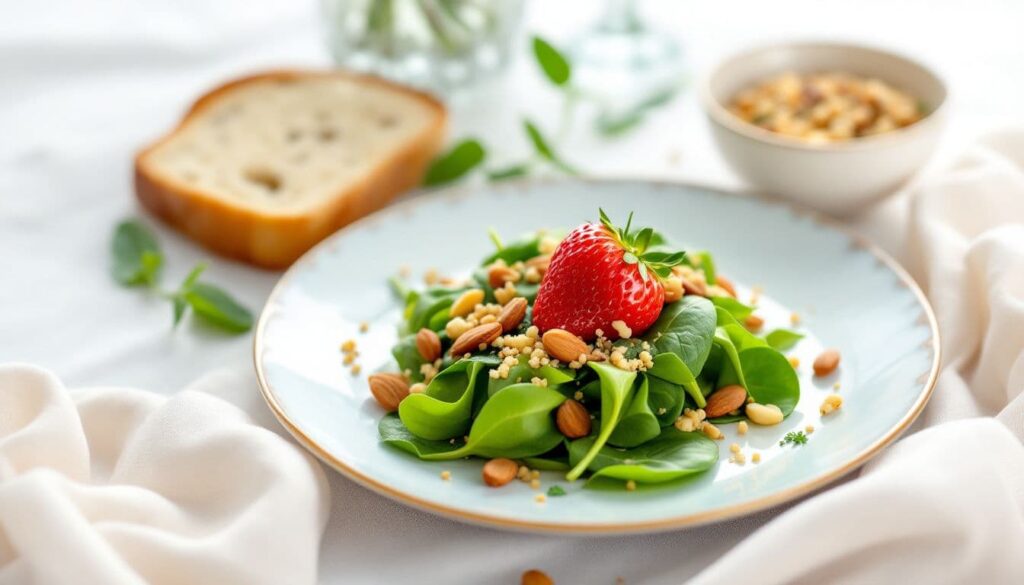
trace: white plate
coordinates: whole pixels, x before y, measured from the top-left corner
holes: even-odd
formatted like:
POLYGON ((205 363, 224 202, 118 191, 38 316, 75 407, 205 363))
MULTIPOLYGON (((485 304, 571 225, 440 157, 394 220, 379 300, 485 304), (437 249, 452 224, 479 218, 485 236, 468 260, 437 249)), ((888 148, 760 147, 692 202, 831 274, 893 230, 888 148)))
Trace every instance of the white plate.
POLYGON ((798 497, 856 468, 898 436, 921 411, 934 385, 939 358, 938 332, 931 309, 915 283, 895 262, 862 240, 833 227, 815 215, 763 200, 680 184, 628 181, 570 181, 526 182, 444 191, 407 200, 345 228, 305 255, 284 276, 271 295, 259 321, 254 346, 256 368, 263 395, 280 421, 309 450, 351 479, 401 502, 460 520, 522 530, 594 533, 642 532, 674 528, 747 514, 798 497), (544 472, 543 486, 560 484, 570 493, 538 504, 530 487, 520 481, 495 490, 480 481, 480 461, 423 462, 378 442, 377 425, 382 413, 368 392, 366 374, 396 368, 389 352, 397 337, 400 308, 386 282, 404 266, 412 267, 416 278, 431 267, 445 274, 466 274, 492 249, 485 231, 492 226, 508 239, 541 227, 570 228, 596 217, 600 205, 615 219, 636 211, 634 225, 652 225, 673 241, 713 252, 719 272, 734 279, 744 300, 754 285, 764 287, 758 311, 767 318, 766 329, 790 326, 790 313, 797 312, 805 338, 790 354, 800 358, 801 399, 796 411, 777 427, 754 428, 743 437, 727 424, 719 464, 691 481, 629 492, 584 489, 581 481, 569 485, 558 472, 544 472), (823 380, 812 377, 810 364, 825 346, 842 350, 840 372, 823 380), (354 376, 343 364, 338 344, 349 338, 357 339, 362 373, 354 376), (845 403, 840 411, 822 419, 817 408, 838 382, 845 403), (810 424, 816 428, 806 445, 779 447, 781 436, 810 424), (728 445, 738 441, 749 458, 744 466, 729 463, 728 445), (451 470, 451 481, 440 480, 441 470, 451 470), (762 454, 758 465, 748 460, 754 451, 762 454), (360 322, 370 323, 367 333, 359 333, 360 322))

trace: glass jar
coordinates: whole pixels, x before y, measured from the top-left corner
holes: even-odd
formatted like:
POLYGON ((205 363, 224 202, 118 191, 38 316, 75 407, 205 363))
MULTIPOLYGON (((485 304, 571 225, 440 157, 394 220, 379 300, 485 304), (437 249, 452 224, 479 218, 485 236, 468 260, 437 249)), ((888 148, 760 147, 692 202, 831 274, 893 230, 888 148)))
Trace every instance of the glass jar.
POLYGON ((329 47, 336 64, 343 67, 376 74, 398 81, 444 93, 466 86, 501 71, 509 61, 511 44, 522 19, 523 5, 522 0, 322 0, 329 47))

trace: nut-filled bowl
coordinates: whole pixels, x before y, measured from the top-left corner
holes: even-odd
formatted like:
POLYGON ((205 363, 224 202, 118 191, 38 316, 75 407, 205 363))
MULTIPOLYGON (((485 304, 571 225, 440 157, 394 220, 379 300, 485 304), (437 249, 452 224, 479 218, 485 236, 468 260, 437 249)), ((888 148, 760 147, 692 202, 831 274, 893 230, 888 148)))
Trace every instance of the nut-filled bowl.
POLYGON ((886 50, 857 45, 821 42, 803 42, 765 46, 736 54, 719 63, 701 82, 700 95, 718 149, 730 167, 753 187, 834 215, 848 215, 856 213, 897 190, 923 166, 933 151, 940 136, 947 110, 947 87, 938 74, 916 61, 886 50), (805 75, 839 72, 875 83, 884 82, 914 97, 922 112, 920 119, 908 125, 883 132, 841 140, 812 142, 795 138, 746 121, 730 109, 738 94, 770 79, 789 73, 805 75))

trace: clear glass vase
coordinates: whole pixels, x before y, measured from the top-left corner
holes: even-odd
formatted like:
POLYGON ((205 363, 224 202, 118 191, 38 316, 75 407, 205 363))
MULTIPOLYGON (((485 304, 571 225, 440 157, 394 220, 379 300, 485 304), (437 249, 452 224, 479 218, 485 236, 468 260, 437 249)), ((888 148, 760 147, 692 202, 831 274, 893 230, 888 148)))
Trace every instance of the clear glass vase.
POLYGON ((338 66, 373 73, 391 79, 443 93, 449 93, 501 71, 508 63, 513 39, 522 19, 522 0, 322 0, 330 51, 338 66))

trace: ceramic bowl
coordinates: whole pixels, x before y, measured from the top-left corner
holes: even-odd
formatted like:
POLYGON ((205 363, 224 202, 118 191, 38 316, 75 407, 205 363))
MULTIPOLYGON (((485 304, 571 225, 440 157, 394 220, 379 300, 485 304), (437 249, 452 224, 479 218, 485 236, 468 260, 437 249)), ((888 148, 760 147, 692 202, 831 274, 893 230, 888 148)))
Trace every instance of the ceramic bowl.
POLYGON ((701 83, 701 99, 719 150, 731 168, 754 187, 834 215, 851 215, 894 192, 921 168, 934 149, 941 131, 946 113, 947 88, 937 74, 919 63, 888 51, 856 45, 814 42, 772 45, 743 52, 721 61, 701 83), (883 134, 821 145, 812 144, 774 133, 744 121, 727 110, 726 106, 739 91, 787 71, 806 73, 835 71, 880 79, 920 99, 931 112, 917 123, 883 134))

